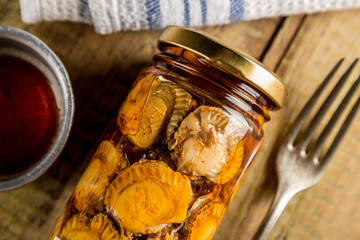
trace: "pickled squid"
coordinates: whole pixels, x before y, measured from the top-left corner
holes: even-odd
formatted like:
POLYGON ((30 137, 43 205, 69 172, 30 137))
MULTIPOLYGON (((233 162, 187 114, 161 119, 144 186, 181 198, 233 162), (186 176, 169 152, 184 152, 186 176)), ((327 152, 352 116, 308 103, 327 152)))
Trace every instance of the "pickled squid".
POLYGON ((158 97, 152 96, 148 101, 147 105, 145 106, 142 119, 139 128, 138 132, 134 135, 127 135, 130 142, 137 146, 141 148, 148 148, 159 139, 159 134, 163 127, 166 120, 166 116, 167 108, 165 101, 158 97))
MULTIPOLYGON (((169 141, 179 124, 185 116, 196 104, 190 94, 175 84, 165 79, 161 76, 157 76, 151 86, 151 90, 146 100, 140 100, 141 106, 141 113, 139 107, 136 107, 135 102, 137 101, 126 101, 123 105, 119 113, 118 122, 121 130, 123 134, 127 134, 130 142, 139 147, 145 149, 149 147, 160 139, 163 129, 165 132, 165 142, 169 141), (129 112, 132 109, 131 113, 133 116, 126 117, 126 108, 129 112), (130 129, 135 129, 136 127, 137 131, 127 131, 130 129), (127 125, 125 119, 132 119, 132 120, 127 121, 127 125), (124 128, 123 124, 130 126, 124 128)), ((141 96, 145 99, 147 97, 141 96)))
POLYGON ((220 201, 215 201, 206 205, 192 215, 190 217, 187 224, 187 240, 210 240, 215 232, 221 218, 223 214, 225 209, 225 205, 220 201))
POLYGON ((154 160, 143 160, 134 164, 120 172, 107 189, 105 195, 104 202, 109 212, 127 232, 148 234, 157 232, 171 223, 179 223, 185 220, 187 216, 187 210, 192 197, 192 191, 189 179, 185 176, 170 169, 167 165, 162 162, 154 160))
POLYGON ((75 208, 79 211, 87 211, 93 213, 94 209, 89 208, 101 208, 102 203, 100 202, 103 198, 105 190, 108 185, 110 180, 116 173, 118 171, 126 166, 127 162, 124 157, 120 148, 116 148, 110 140, 101 142, 90 163, 88 167, 81 178, 75 190, 73 196, 73 203, 75 208))
MULTIPOLYGON (((208 193, 210 194, 203 195, 197 198, 192 205, 188 212, 190 216, 191 215, 196 212, 197 212, 203 207, 210 202, 214 200, 216 194, 212 193, 208 193)), ((219 190, 215 190, 216 193, 219 190)))
POLYGON ((225 165, 223 165, 221 169, 217 178, 217 182, 221 184, 223 184, 234 178, 237 173, 238 173, 242 163, 244 152, 244 144, 242 140, 240 140, 233 148, 227 160, 225 165))
POLYGON ((82 214, 78 214, 80 215, 75 215, 66 223, 61 231, 59 236, 61 240, 81 240, 85 239, 98 240, 124 240, 128 239, 128 238, 119 234, 111 222, 104 214, 100 214, 96 215, 92 220, 86 216, 82 214))
POLYGON ((166 133, 165 142, 167 143, 172 138, 174 133, 179 126, 184 117, 196 106, 196 102, 188 92, 174 84, 171 87, 172 92, 175 97, 173 107, 172 113, 169 119, 169 122, 167 126, 166 133))
POLYGON ((172 240, 174 239, 170 236, 172 235, 167 234, 164 239, 165 240, 172 240))
POLYGON ((138 132, 143 113, 143 109, 146 100, 149 94, 148 89, 150 89, 153 83, 154 79, 153 75, 147 75, 147 72, 145 71, 137 78, 133 86, 124 102, 121 107, 118 114, 117 123, 121 131, 125 135, 133 135, 138 132))
POLYGON ((169 149, 174 151, 171 156, 177 161, 177 167, 180 172, 194 176, 204 176, 215 182, 219 181, 223 183, 228 180, 231 174, 227 175, 224 171, 230 169, 235 173, 239 170, 242 160, 242 156, 239 151, 236 157, 241 157, 235 161, 233 156, 234 154, 232 151, 234 143, 239 141, 242 135, 240 130, 238 130, 236 124, 232 123, 229 114, 222 109, 210 106, 200 106, 185 118, 176 132, 175 132, 173 141, 169 142, 169 149), (228 164, 234 164, 233 168, 230 166, 224 167, 228 164), (222 176, 220 179, 219 174, 222 176))

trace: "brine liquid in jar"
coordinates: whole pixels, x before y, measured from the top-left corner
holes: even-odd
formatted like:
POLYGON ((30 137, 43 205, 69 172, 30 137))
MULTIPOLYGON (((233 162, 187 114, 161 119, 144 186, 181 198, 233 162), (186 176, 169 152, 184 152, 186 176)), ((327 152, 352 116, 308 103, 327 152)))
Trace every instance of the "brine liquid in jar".
MULTIPOLYGON (((50 239, 129 239, 200 240, 211 239, 226 209, 263 140, 262 125, 269 118, 267 110, 272 104, 268 97, 242 79, 224 72, 198 54, 178 46, 168 46, 161 48, 162 52, 154 57, 154 66, 141 72, 120 109, 117 118, 117 126, 113 128, 99 146, 59 219, 50 239)), ((177 31, 192 31, 180 28, 177 31)))

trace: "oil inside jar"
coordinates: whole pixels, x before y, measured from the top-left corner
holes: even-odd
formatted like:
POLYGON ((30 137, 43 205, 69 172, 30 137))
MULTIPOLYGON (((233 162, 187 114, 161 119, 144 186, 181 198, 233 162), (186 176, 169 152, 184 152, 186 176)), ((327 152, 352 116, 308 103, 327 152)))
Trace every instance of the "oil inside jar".
POLYGON ((0 179, 5 179, 21 173, 35 164, 45 153, 50 146, 57 130, 59 113, 54 94, 49 84, 47 77, 37 68, 31 64, 19 58, 8 55, 0 55, 0 154, 0 179))
MULTIPOLYGON (((100 144, 67 205, 50 239, 54 240, 56 235, 60 239, 83 234, 101 235, 104 228, 94 229, 100 221, 113 234, 129 240, 156 239, 208 239, 214 232, 226 208, 242 179, 262 141, 262 132, 257 120, 239 113, 230 114, 221 109, 224 107, 194 91, 186 90, 180 85, 168 80, 170 76, 160 70, 154 70, 145 77, 140 77, 119 113, 121 119, 119 126, 112 129, 100 144), (189 106, 188 110, 175 113, 184 115, 175 125, 174 118, 155 113, 164 110, 158 98, 163 98, 170 102, 174 100, 170 90, 176 90, 177 98, 186 99, 176 106, 189 106), (186 213, 179 219, 166 222, 168 217, 160 218, 164 216, 176 216, 180 210, 186 213), (168 139, 168 126, 177 126, 168 139), (126 133, 133 130, 135 123, 140 124, 133 135, 126 133), (157 214, 157 208, 164 212, 169 212, 174 215, 157 214), (149 86, 149 93, 141 91, 141 86, 149 86), (161 122, 166 127, 157 127, 156 122, 161 122), (190 155, 190 165, 184 159, 190 155), (158 130, 158 137, 150 137, 158 130), (143 114, 131 115, 138 110, 143 114), (146 122, 146 127, 141 127, 142 122, 146 122), (166 221, 159 225, 156 221, 166 221), (164 117, 167 121, 158 120, 164 117), (216 165, 211 163, 218 160, 216 165), (178 196, 175 192, 182 192, 178 196), (140 225, 147 221, 147 225, 140 225), (194 144, 188 147, 189 142, 194 144), (81 232, 76 230, 82 228, 81 232), (202 234, 206 235, 198 238, 202 234)), ((176 105, 169 103, 170 107, 176 105)))

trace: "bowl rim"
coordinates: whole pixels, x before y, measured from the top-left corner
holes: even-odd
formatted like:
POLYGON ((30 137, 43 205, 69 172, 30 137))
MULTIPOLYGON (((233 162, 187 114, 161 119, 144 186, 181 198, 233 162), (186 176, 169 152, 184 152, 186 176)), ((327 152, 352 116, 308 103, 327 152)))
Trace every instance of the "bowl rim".
POLYGON ((55 136, 52 143, 47 152, 37 163, 26 171, 10 179, 0 180, 0 192, 14 189, 32 181, 41 176, 55 161, 63 149, 69 136, 73 121, 74 115, 74 98, 70 80, 67 72, 63 64, 53 51, 41 40, 32 34, 23 30, 10 26, 0 25, 0 38, 10 40, 26 46, 39 55, 47 64, 55 76, 55 79, 60 87, 61 95, 63 99, 63 112, 62 116, 59 116, 59 125, 55 136))

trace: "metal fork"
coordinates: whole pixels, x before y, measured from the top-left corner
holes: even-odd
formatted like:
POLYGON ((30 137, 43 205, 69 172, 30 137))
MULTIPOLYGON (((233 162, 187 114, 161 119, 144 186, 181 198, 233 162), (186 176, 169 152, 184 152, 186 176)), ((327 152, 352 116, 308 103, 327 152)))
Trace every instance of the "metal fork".
POLYGON ((343 113, 353 95, 357 92, 357 88, 360 82, 360 77, 355 81, 331 118, 316 140, 309 150, 309 143, 314 142, 312 139, 319 126, 320 121, 327 111, 352 71, 358 59, 355 60, 339 80, 336 85, 306 128, 304 127, 311 112, 321 93, 332 77, 338 69, 344 59, 341 59, 330 72, 306 104, 295 121, 290 131, 281 146, 276 161, 276 167, 278 179, 278 186, 276 194, 271 206, 252 240, 262 240, 266 239, 278 219, 289 201, 295 194, 308 188, 316 184, 320 179, 329 165, 330 159, 341 139, 344 135, 354 116, 360 105, 360 96, 357 100, 340 128, 333 139, 330 143, 330 147, 324 150, 325 141, 343 113))

